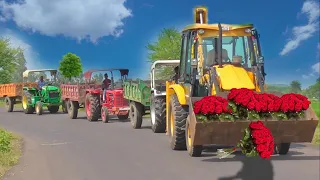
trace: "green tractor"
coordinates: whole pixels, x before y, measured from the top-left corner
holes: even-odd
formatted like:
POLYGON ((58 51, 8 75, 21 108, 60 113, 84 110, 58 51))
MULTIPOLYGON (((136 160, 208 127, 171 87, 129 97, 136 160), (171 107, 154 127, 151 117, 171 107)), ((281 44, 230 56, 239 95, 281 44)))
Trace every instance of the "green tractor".
MULTIPOLYGON (((23 87, 22 106, 23 110, 25 114, 33 114, 35 111, 37 115, 42 115, 44 107, 48 107, 47 108, 50 113, 57 113, 59 110, 60 105, 62 105, 61 96, 61 91, 59 87, 56 83, 56 80, 57 70, 51 69, 40 69, 38 70, 26 70, 23 74, 24 81, 26 82, 30 80, 29 77, 30 73, 40 72, 44 73, 45 72, 50 72, 51 78, 51 80, 45 80, 45 85, 41 87, 43 88, 33 87, 23 87)), ((65 110, 65 107, 61 108, 65 110)))

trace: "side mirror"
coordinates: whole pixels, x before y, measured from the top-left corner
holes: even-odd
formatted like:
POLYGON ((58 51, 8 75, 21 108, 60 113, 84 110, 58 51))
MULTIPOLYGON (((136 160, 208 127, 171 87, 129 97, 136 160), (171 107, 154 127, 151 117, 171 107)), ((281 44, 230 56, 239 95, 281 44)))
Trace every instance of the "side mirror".
POLYGON ((261 55, 258 59, 259 62, 257 63, 264 63, 264 57, 262 56, 261 55))

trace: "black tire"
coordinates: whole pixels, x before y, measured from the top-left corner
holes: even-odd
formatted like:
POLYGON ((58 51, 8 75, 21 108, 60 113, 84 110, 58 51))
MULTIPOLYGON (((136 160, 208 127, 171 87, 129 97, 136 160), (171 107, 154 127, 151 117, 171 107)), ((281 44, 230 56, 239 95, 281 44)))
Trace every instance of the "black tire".
POLYGON ((79 105, 78 102, 74 101, 67 101, 66 104, 67 109, 68 113, 70 119, 75 119, 77 118, 79 105))
POLYGON ((86 94, 85 105, 86 113, 88 121, 97 121, 99 119, 100 115, 101 112, 99 111, 101 110, 100 105, 100 100, 99 102, 100 97, 99 95, 91 94, 87 93, 89 94, 86 94), (89 105, 91 106, 87 107, 87 103, 91 104, 89 105), (87 110, 89 110, 90 113, 88 114, 87 110))
POLYGON ((187 119, 186 124, 186 129, 185 133, 186 141, 186 145, 188 153, 191 157, 201 157, 202 152, 203 150, 203 146, 201 145, 193 145, 191 141, 190 143, 187 141, 191 140, 191 135, 190 135, 188 130, 189 128, 189 122, 187 119))
POLYGON ((61 104, 62 108, 63 113, 68 113, 67 105, 67 101, 62 101, 62 106, 61 104))
POLYGON ((48 111, 53 114, 53 113, 57 113, 59 110, 59 106, 48 106, 48 111))
POLYGON ((274 154, 286 155, 289 151, 291 143, 279 143, 281 144, 276 144, 274 150, 274 154))
POLYGON ((132 102, 134 101, 130 102, 130 108, 129 115, 132 126, 135 129, 140 129, 142 124, 142 120, 143 108, 141 104, 136 102, 132 102))
POLYGON ((152 101, 150 109, 151 119, 151 123, 152 131, 155 133, 164 133, 166 129, 166 97, 164 96, 160 96, 156 97, 152 97, 152 101))
POLYGON ((24 106, 24 99, 26 98, 27 103, 30 104, 32 103, 32 97, 33 95, 29 92, 25 90, 23 93, 22 100, 22 107, 25 114, 33 114, 35 110, 35 107, 29 106, 24 107, 23 104, 24 106))
POLYGON ((173 150, 187 150, 186 143, 185 131, 187 115, 188 115, 188 109, 186 106, 182 106, 179 102, 176 94, 172 95, 171 94, 170 101, 169 114, 173 113, 173 123, 174 121, 173 134, 171 131, 171 122, 169 125, 169 131, 168 129, 170 136, 170 145, 173 150))
POLYGON ((5 97, 5 104, 7 112, 13 112, 14 107, 15 99, 11 97, 5 97))
POLYGON ((120 120, 124 120, 128 119, 129 115, 129 113, 125 115, 117 115, 118 119, 120 120))
POLYGON ((43 105, 41 101, 37 101, 39 102, 36 102, 35 106, 36 114, 38 115, 42 115, 43 113, 43 105))
POLYGON ((102 107, 101 110, 101 118, 103 123, 108 123, 109 121, 109 117, 108 108, 106 107, 102 107))

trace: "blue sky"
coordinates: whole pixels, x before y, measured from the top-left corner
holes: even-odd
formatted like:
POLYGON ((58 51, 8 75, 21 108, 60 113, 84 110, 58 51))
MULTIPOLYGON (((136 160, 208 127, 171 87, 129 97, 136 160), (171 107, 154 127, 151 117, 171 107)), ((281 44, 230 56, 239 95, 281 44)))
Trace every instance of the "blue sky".
POLYGON ((28 68, 57 68, 63 55, 68 52, 75 53, 81 57, 85 69, 107 67, 114 67, 129 68, 131 77, 146 77, 148 72, 146 44, 154 41, 162 28, 174 27, 180 30, 184 26, 193 22, 192 12, 193 7, 199 5, 206 5, 209 9, 209 23, 253 23, 261 34, 261 43, 266 62, 267 82, 281 84, 288 84, 293 80, 299 80, 304 87, 313 84, 319 75, 319 5, 317 0, 312 1, 292 0, 278 0, 260 1, 254 4, 252 0, 232 1, 212 1, 152 0, 62 0, 26 0, 18 5, 17 0, 0 0, 0 35, 11 38, 13 46, 20 46, 24 48, 28 68))

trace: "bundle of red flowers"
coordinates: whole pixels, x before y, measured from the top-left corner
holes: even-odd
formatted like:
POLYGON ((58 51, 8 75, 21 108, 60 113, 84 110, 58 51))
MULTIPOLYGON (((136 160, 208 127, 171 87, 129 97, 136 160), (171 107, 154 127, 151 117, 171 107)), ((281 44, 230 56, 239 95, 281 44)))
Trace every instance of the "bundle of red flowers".
MULTIPOLYGON (((248 128, 245 129, 245 132, 242 140, 238 143, 237 147, 241 149, 242 153, 249 157, 255 156, 259 156, 258 155, 262 158, 267 159, 273 154, 274 150, 274 139, 271 132, 270 131, 261 121, 256 121, 250 123, 248 128)), ((218 156, 220 159, 226 157, 236 151, 236 148, 233 148, 229 149, 219 149, 218 152, 218 156)))
POLYGON ((232 108, 229 107, 228 102, 227 100, 221 97, 217 96, 205 96, 200 100, 195 102, 194 105, 194 112, 196 115, 198 120, 212 120, 217 119, 224 120, 233 119, 232 115, 232 108))

